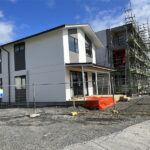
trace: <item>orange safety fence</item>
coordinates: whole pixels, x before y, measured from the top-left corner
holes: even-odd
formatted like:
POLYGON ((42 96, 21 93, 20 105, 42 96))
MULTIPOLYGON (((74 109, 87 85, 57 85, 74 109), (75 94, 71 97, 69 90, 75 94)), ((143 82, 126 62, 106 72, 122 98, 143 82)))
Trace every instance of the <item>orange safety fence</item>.
POLYGON ((89 109, 96 109, 103 110, 114 105, 115 103, 116 105, 116 100, 114 103, 113 97, 97 97, 93 96, 95 97, 88 97, 85 102, 85 107, 89 109))

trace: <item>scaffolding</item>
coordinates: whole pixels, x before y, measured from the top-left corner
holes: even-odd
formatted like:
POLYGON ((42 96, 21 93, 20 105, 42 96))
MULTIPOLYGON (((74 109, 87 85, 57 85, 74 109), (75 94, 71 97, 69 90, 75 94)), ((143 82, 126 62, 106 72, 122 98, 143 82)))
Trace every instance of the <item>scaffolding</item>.
POLYGON ((116 28, 110 30, 112 36, 111 41, 111 48, 112 65, 115 69, 116 71, 112 74, 114 78, 115 90, 116 93, 129 95, 136 94, 146 94, 150 93, 150 40, 150 31, 149 24, 148 20, 147 23, 139 25, 139 24, 136 20, 136 16, 133 14, 131 1, 130 4, 129 8, 124 8, 125 20, 125 24, 119 28, 120 27, 116 28), (119 38, 120 42, 122 40, 121 46, 116 47, 115 37, 114 33, 120 32, 121 31, 123 32, 123 36, 119 38))

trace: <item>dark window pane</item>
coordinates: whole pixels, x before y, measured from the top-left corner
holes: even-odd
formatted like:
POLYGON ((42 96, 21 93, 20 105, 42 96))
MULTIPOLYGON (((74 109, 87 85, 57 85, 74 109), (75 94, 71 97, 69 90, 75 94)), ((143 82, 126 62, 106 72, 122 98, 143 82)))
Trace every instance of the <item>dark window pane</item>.
POLYGON ((69 48, 71 51, 75 51, 74 42, 74 38, 70 37, 69 38, 69 48))
POLYGON ((76 53, 78 50, 78 41, 79 40, 75 39, 75 47, 76 53))
POLYGON ((69 40, 69 50, 75 52, 79 51, 78 50, 78 44, 77 33, 77 29, 70 29, 68 30, 69 40))
POLYGON ((15 52, 19 52, 19 45, 17 46, 15 46, 15 52))
POLYGON ((124 45, 125 43, 125 39, 124 34, 122 34, 118 36, 118 44, 120 45, 124 45))
POLYGON ((25 48, 24 44, 22 45, 20 45, 20 51, 24 50, 25 48))
POLYGON ((25 68, 25 44, 23 43, 19 43, 21 44, 15 45, 14 49, 15 55, 14 53, 15 61, 15 71, 24 70, 25 68))
POLYGON ((92 43, 86 35, 85 38, 85 42, 86 54, 88 57, 92 57, 92 43))

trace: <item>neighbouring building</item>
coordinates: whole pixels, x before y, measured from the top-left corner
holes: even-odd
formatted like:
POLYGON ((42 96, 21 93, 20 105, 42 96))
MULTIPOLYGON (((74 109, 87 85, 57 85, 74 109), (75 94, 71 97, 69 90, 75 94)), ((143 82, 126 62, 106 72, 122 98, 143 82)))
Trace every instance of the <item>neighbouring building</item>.
MULTIPOLYGON (((110 74, 111 68, 101 66, 96 64, 95 49, 103 46, 101 42, 88 24, 78 24, 76 25, 64 25, 39 33, 7 44, 1 45, 0 50, 1 48, 0 56, 1 60, 0 65, 0 85, 4 90, 4 96, 1 102, 20 103, 27 103, 29 104, 33 102, 35 97, 36 102, 41 103, 51 102, 52 103, 64 103, 68 101, 77 97, 83 97, 97 94, 101 94, 101 79, 105 79, 105 83, 107 80, 107 84, 105 84, 105 94, 111 94, 110 74)), ((104 86, 103 89, 104 92, 104 86)))
MULTIPOLYGON (((126 24, 121 26, 97 32, 96 34, 102 42, 104 46, 103 48, 97 48, 96 51, 96 56, 97 64, 102 65, 109 67, 111 67, 115 70, 112 74, 114 82, 114 89, 116 94, 125 94, 129 95, 136 94, 145 94, 150 93, 150 84, 149 80, 150 74, 149 70, 150 68, 150 60, 149 56, 150 48, 150 40, 145 33, 147 28, 142 28, 144 29, 137 28, 134 24, 130 23, 131 24, 126 24)), ((148 29, 147 32, 148 34, 148 29)))

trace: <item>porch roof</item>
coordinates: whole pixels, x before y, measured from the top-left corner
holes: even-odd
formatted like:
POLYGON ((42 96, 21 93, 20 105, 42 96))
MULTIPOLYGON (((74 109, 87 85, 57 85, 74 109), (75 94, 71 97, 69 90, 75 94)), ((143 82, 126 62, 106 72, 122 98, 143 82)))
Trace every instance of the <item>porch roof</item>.
POLYGON ((90 62, 88 63, 67 63, 65 64, 67 68, 68 67, 82 67, 82 66, 89 69, 93 69, 99 71, 99 70, 107 72, 115 71, 111 68, 110 68, 96 64, 94 64, 90 62))

